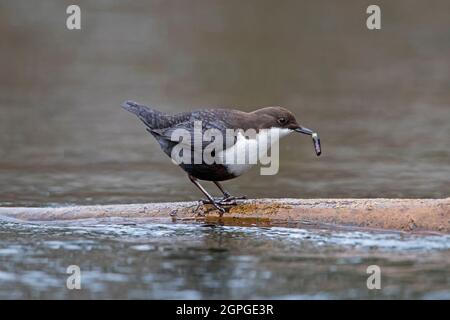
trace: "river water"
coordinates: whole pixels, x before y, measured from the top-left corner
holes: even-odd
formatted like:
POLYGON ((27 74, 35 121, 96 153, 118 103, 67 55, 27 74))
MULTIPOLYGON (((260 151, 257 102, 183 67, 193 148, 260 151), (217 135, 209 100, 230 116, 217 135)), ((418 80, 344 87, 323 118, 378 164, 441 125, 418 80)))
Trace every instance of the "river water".
POLYGON ((6 222, 0 224, 1 245, 0 250, 1 283, 0 298, 33 298, 76 299, 80 298, 125 299, 131 298, 174 299, 387 299, 395 298, 450 299, 450 238, 446 236, 416 236, 394 233, 375 233, 321 229, 274 227, 249 227, 194 224, 138 224, 116 223, 74 223, 67 225, 28 225, 6 222), (367 288, 367 266, 379 265, 381 273, 381 290, 367 288), (81 273, 80 290, 67 290, 66 282, 69 276, 66 269, 71 265, 78 265, 81 273))
MULTIPOLYGON (((200 195, 177 167, 173 166, 135 117, 120 108, 121 101, 132 99, 171 113, 217 106, 237 108, 248 111, 267 105, 282 105, 293 111, 301 124, 320 132, 324 154, 317 159, 310 140, 304 136, 289 136, 280 143, 280 172, 274 176, 261 176, 257 169, 225 185, 233 193, 256 197, 326 198, 331 197, 369 197, 434 198, 449 197, 450 165, 450 28, 450 4, 446 1, 378 1, 382 9, 382 30, 370 31, 365 27, 366 5, 360 1, 271 1, 267 0, 231 1, 216 0, 123 2, 119 1, 78 1, 82 11, 82 30, 70 31, 65 28, 66 8, 60 1, 46 0, 33 3, 7 0, 0 3, 0 206, 57 206, 75 204, 133 203, 198 199, 200 195)), ((447 237, 303 228, 224 226, 204 226, 200 224, 147 223, 134 225, 97 221, 46 225, 1 221, 0 226, 0 298, 10 298, 450 298, 449 250, 447 237), (66 267, 73 264, 81 266, 83 290, 71 291, 65 287, 66 267), (366 289, 366 267, 378 263, 382 272, 382 290, 366 289)))

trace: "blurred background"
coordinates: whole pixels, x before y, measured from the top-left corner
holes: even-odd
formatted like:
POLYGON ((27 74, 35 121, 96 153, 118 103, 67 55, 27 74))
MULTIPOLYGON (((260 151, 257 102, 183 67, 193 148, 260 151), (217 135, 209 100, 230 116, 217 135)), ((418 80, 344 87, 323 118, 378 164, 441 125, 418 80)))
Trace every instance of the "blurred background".
POLYGON ((240 178, 225 184, 231 192, 254 197, 449 197, 450 158, 450 2, 443 0, 421 1, 417 0, 377 1, 382 13, 382 30, 371 31, 366 28, 366 9, 373 1, 278 1, 260 0, 77 1, 81 9, 81 31, 66 29, 66 9, 73 1, 23 1, 1 0, 0 9, 0 206, 19 206, 141 202, 199 199, 200 195, 181 170, 173 165, 137 118, 119 108, 123 100, 132 99, 170 113, 174 113, 208 107, 228 107, 249 111, 266 105, 281 105, 293 110, 302 124, 320 132, 324 154, 316 159, 311 141, 307 137, 291 136, 281 142, 281 166, 277 176, 260 176, 257 168, 240 178))

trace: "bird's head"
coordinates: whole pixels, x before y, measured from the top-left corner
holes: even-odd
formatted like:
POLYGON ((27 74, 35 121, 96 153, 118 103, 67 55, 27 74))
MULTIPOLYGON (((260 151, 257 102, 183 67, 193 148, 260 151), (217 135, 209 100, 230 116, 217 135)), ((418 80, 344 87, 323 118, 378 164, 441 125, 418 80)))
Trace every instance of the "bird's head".
POLYGON ((281 107, 265 107, 252 112, 252 113, 258 117, 259 125, 261 129, 266 129, 277 128, 282 130, 288 133, 292 132, 296 132, 312 136, 316 153, 318 156, 321 154, 321 150, 320 141, 318 135, 314 131, 303 126, 298 123, 293 113, 285 108, 281 107))

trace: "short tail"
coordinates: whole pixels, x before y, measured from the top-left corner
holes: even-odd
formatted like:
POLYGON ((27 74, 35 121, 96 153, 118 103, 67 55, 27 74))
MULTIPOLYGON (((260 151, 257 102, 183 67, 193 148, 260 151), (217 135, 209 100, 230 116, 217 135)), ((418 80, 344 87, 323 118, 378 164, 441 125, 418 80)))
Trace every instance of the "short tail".
POLYGON ((165 122, 166 114, 159 111, 151 108, 144 105, 141 105, 133 101, 126 101, 122 104, 122 108, 138 116, 141 121, 150 129, 156 129, 160 127, 165 122))

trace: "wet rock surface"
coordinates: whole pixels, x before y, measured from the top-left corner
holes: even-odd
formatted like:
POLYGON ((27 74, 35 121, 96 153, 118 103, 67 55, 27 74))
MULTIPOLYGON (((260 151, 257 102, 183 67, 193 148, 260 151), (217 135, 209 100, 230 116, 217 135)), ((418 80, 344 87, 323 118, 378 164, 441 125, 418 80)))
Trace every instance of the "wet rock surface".
POLYGON ((227 207, 227 212, 221 217, 213 207, 195 202, 180 202, 114 205, 82 206, 73 206, 53 208, 24 208, 6 207, 0 208, 0 217, 4 219, 13 219, 38 222, 56 222, 60 220, 124 218, 137 222, 152 219, 193 220, 220 221, 224 224, 234 225, 239 224, 244 225, 251 222, 265 223, 269 225, 275 223, 279 224, 297 222, 359 227, 371 229, 389 229, 405 231, 428 231, 450 233, 450 198, 444 199, 254 199, 239 201, 237 205, 227 207))

